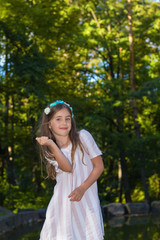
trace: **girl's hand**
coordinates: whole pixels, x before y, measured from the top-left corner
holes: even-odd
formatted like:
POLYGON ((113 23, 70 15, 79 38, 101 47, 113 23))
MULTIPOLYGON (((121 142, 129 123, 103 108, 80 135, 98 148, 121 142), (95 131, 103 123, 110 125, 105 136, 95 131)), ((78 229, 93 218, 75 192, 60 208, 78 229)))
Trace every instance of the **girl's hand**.
POLYGON ((72 190, 71 194, 67 197, 70 198, 70 201, 80 201, 83 196, 85 192, 85 190, 80 186, 78 187, 73 191, 72 190))
POLYGON ((51 146, 52 143, 53 145, 53 141, 47 137, 45 136, 41 136, 43 137, 38 137, 36 138, 37 142, 41 145, 51 146))

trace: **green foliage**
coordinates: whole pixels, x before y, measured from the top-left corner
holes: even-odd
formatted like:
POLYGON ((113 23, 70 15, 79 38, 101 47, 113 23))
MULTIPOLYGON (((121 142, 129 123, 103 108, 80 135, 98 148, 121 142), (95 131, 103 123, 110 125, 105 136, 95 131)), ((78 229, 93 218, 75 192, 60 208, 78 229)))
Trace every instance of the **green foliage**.
MULTIPOLYGON (((127 166, 128 180, 131 190, 132 201, 144 201, 144 190, 142 186, 140 174, 142 163, 140 158, 143 154, 143 163, 146 173, 146 177, 149 188, 149 195, 151 200, 159 199, 159 185, 160 153, 160 133, 159 119, 160 113, 159 106, 160 102, 159 59, 159 6, 157 2, 151 1, 132 1, 135 68, 134 72, 135 80, 135 92, 131 92, 129 67, 130 63, 130 57, 128 35, 128 9, 126 0, 118 1, 99 1, 95 0, 85 1, 46 1, 2 0, 0 22, 0 53, 2 61, 0 65, 0 176, 1 193, 0 204, 11 209, 30 207, 36 208, 46 206, 51 194, 54 183, 49 183, 42 178, 39 156, 35 141, 39 120, 46 104, 57 99, 62 99, 72 104, 78 128, 86 128, 91 132, 103 153, 105 170, 98 182, 101 203, 119 201, 120 184, 119 171, 119 162, 124 158, 127 166), (133 101, 136 97, 138 108, 137 120, 140 125, 141 139, 136 138, 133 111, 133 101)), ((126 202, 123 182, 121 196, 123 202, 126 202)))
POLYGON ((39 194, 35 194, 36 189, 32 183, 31 183, 27 186, 21 186, 15 185, 8 183, 6 174, 5 172, 3 177, 4 178, 0 177, 0 195, 5 197, 4 198, 4 203, 3 203, 5 207, 12 210, 16 213, 18 209, 30 208, 34 209, 47 207, 48 204, 52 194, 52 189, 54 185, 53 183, 47 185, 46 182, 42 181, 41 183, 42 189, 40 193, 39 194))
POLYGON ((159 188, 160 184, 160 176, 156 173, 149 177, 148 182, 149 180, 149 191, 150 197, 152 200, 157 199, 159 199, 160 193, 160 186, 159 188))

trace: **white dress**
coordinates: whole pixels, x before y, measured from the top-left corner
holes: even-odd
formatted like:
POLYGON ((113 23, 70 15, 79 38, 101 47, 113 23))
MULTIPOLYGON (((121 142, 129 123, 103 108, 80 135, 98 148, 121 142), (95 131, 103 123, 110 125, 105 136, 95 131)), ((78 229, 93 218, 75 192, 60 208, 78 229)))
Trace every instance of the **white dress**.
MULTIPOLYGON (((100 240, 104 239, 104 230, 100 204, 98 196, 97 185, 96 181, 85 193, 82 198, 79 202, 73 201, 73 202, 68 198, 69 194, 83 182, 89 175, 93 169, 93 165, 91 159, 97 156, 102 154, 95 142, 93 138, 89 132, 85 130, 80 130, 80 138, 83 145, 87 151, 84 151, 84 158, 83 160, 86 165, 82 164, 82 153, 78 146, 75 154, 73 168, 73 172, 71 173, 65 172, 57 168, 56 184, 54 188, 54 193, 47 208, 46 217, 40 236, 40 240, 100 240)), ((71 163, 71 151, 72 143, 68 147, 60 149, 71 163)))

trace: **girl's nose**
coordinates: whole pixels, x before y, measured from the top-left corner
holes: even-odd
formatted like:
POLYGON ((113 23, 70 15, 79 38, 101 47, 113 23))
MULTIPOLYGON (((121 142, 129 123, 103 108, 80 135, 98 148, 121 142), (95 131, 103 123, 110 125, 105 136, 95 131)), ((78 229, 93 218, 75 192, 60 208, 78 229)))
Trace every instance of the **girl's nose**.
POLYGON ((65 119, 61 122, 65 125, 67 124, 67 120, 65 119))

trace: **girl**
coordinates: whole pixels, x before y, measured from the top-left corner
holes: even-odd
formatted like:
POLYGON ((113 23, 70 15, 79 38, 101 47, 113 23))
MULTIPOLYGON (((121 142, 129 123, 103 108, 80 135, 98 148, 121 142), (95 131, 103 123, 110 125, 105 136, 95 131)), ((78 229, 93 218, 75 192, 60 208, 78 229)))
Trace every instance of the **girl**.
POLYGON ((42 119, 40 138, 35 138, 40 145, 44 158, 47 163, 46 165, 48 176, 53 179, 56 178, 56 184, 54 188, 54 193, 48 206, 46 214, 46 218, 40 235, 40 240, 102 240, 104 234, 102 217, 97 188, 97 183, 96 181, 104 170, 103 162, 100 154, 102 154, 91 135, 88 131, 84 130, 77 132, 72 108, 66 103, 62 101, 57 101, 52 103, 45 108, 42 119))

